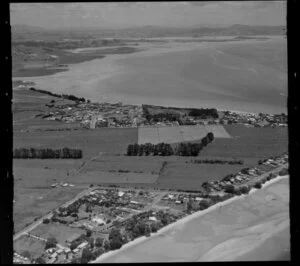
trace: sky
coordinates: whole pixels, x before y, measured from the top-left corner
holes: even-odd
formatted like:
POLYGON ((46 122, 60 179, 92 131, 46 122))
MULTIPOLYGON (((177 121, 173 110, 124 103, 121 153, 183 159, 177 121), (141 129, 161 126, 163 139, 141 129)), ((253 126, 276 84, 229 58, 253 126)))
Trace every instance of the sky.
POLYGON ((55 29, 55 28, 70 27, 118 28, 142 26, 170 26, 179 27, 202 26, 229 26, 234 24, 255 25, 286 25, 286 1, 232 1, 182 2, 165 2, 115 2, 89 3, 85 2, 63 3, 18 3, 10 4, 11 21, 11 25, 24 25, 55 29))

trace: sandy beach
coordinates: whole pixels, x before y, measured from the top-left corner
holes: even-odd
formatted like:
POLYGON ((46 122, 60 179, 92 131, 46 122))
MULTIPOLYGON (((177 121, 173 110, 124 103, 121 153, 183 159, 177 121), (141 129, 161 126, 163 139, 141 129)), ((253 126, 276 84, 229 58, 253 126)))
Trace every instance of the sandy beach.
POLYGON ((262 249, 268 250, 273 237, 278 239, 277 235, 281 233, 282 245, 286 247, 278 246, 273 252, 269 252, 267 258, 271 260, 278 256, 285 249, 289 249, 289 243, 287 234, 289 226, 289 216, 288 203, 289 199, 288 184, 288 176, 278 177, 264 184, 262 190, 252 189, 248 195, 241 196, 232 198, 225 202, 219 203, 203 211, 197 212, 167 226, 155 234, 152 234, 150 238, 142 237, 124 245, 120 250, 108 252, 99 257, 94 263, 107 262, 143 262, 164 261, 168 262, 173 261, 203 261, 254 260, 255 252, 260 252, 261 261, 263 257, 262 249), (281 232, 286 232, 283 237, 281 232))

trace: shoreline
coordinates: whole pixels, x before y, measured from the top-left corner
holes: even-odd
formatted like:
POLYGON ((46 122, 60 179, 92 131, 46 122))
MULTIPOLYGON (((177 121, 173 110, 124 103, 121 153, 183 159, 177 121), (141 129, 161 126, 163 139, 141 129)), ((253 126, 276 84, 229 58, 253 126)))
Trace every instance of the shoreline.
MULTIPOLYGON (((233 43, 265 41, 279 40, 284 39, 279 36, 250 35, 252 36, 245 36, 244 35, 245 39, 235 39, 240 36, 220 36, 184 37, 178 37, 136 38, 137 43, 139 39, 143 39, 150 40, 150 42, 148 43, 141 42, 138 46, 128 44, 126 47, 133 48, 137 50, 131 52, 125 53, 111 53, 95 56, 95 58, 85 58, 81 61, 76 63, 63 63, 67 67, 61 68, 58 66, 52 66, 48 68, 38 68, 37 71, 45 72, 49 71, 50 73, 46 74, 42 73, 35 75, 15 76, 11 77, 14 79, 31 78, 45 77, 54 75, 63 72, 70 70, 70 66, 105 58, 110 57, 113 55, 127 55, 143 53, 152 52, 157 49, 162 50, 159 53, 183 51, 187 51, 191 49, 195 49, 198 47, 186 47, 187 45, 194 46, 207 45, 208 43, 213 45, 217 45, 221 43, 233 43), (151 43, 151 40, 155 40, 157 39, 164 41, 163 44, 151 43), (166 51, 162 51, 166 48, 172 48, 166 51), (186 40, 186 42, 181 42, 178 40, 186 40), (259 39, 262 37, 266 37, 266 39, 259 39), (154 48, 154 50, 149 49, 154 48)), ((113 48, 117 48, 120 46, 106 47, 98 46, 100 47, 86 47, 71 49, 67 49, 66 51, 73 54, 75 56, 83 51, 104 50, 113 48)), ((131 40, 130 38, 127 40, 131 40)))
MULTIPOLYGON (((146 98, 144 96, 152 93, 132 94, 132 89, 124 90, 124 94, 120 89, 119 82, 134 74, 133 69, 130 65, 127 67, 127 59, 131 62, 140 62, 141 58, 147 60, 148 57, 152 57, 159 58, 160 55, 166 55, 172 58, 185 52, 193 51, 201 53, 206 51, 211 52, 228 43, 237 45, 241 45, 254 41, 252 40, 245 41, 208 43, 204 42, 198 43, 178 43, 172 42, 160 45, 154 44, 141 44, 139 48, 143 48, 143 50, 128 54, 110 54, 100 59, 94 59, 80 63, 73 64, 69 65, 69 70, 60 72, 49 76, 13 77, 13 81, 15 80, 32 81, 36 83, 36 87, 42 89, 61 94, 66 93, 80 96, 91 99, 97 102, 109 102, 111 103, 121 101, 125 104, 131 104, 140 105, 146 102, 149 104, 171 107, 196 108, 200 106, 203 108, 213 108, 218 107, 225 110, 238 109, 233 111, 241 110, 240 112, 252 113, 259 112, 273 114, 283 113, 286 109, 284 106, 278 105, 271 102, 267 104, 254 103, 246 107, 244 101, 231 98, 227 95, 224 99, 215 98, 209 94, 209 99, 195 98, 196 99, 184 98, 159 98, 155 95, 146 98), (116 82, 116 89, 114 89, 114 82, 116 82)), ((203 93, 199 91, 199 95, 207 95, 204 89, 203 93)), ((156 76, 155 71, 148 77, 156 76)), ((132 85, 139 83, 139 80, 132 85)))
MULTIPOLYGON (((259 190, 263 189, 266 187, 283 179, 289 178, 289 174, 285 176, 279 176, 264 183, 260 189, 252 188, 249 192, 249 193, 245 195, 235 196, 223 202, 220 202, 202 211, 199 211, 192 214, 184 217, 181 219, 162 228, 156 233, 152 233, 150 237, 143 236, 123 245, 120 249, 112 251, 110 251, 99 256, 96 260, 89 262, 90 263, 100 263, 104 260, 107 259, 112 256, 117 254, 118 252, 122 250, 123 251, 129 248, 137 245, 149 239, 153 236, 157 236, 161 235, 170 229, 174 227, 180 227, 182 226, 189 221, 202 216, 211 212, 217 209, 222 206, 224 206, 230 204, 230 203, 248 196, 259 190)), ((239 254, 238 254, 237 256, 243 256, 239 254)), ((254 248, 258 247, 257 246, 256 244, 254 248)), ((273 233, 272 235, 269 237, 272 237, 273 233)))

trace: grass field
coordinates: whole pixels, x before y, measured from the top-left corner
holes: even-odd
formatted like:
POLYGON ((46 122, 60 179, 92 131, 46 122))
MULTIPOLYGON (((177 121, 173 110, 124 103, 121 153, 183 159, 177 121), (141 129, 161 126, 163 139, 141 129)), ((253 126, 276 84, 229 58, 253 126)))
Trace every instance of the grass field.
POLYGON ((36 217, 40 217, 44 215, 73 197, 81 191, 82 191, 82 188, 70 187, 50 189, 52 188, 45 189, 33 188, 22 188, 14 187, 14 193, 15 203, 13 207, 13 212, 15 233, 19 231, 27 225, 33 222, 36 217))
POLYGON ((40 147, 61 148, 65 147, 82 149, 84 159, 94 156, 101 152, 124 154, 126 151, 128 144, 135 143, 137 142, 137 128, 100 128, 102 129, 88 130, 62 131, 57 131, 54 135, 52 131, 38 132, 15 132, 14 137, 14 148, 27 147, 40 147))
POLYGON ((237 172, 241 169, 248 166, 246 165, 225 165, 203 164, 187 164, 180 162, 173 162, 167 164, 163 172, 159 177, 154 186, 162 188, 185 189, 200 189, 203 182, 208 181, 220 180, 223 177, 228 174, 237 172))
POLYGON ((158 177, 158 174, 144 173, 116 173, 97 171, 88 171, 90 172, 83 173, 78 175, 74 177, 74 183, 79 184, 88 184, 86 183, 95 184, 124 184, 122 183, 129 184, 134 184, 138 183, 147 184, 154 184, 158 177))
POLYGON ((128 156, 102 156, 98 158, 87 164, 87 165, 82 172, 97 171, 103 171, 110 172, 122 170, 133 172, 155 173, 159 173, 161 166, 163 161, 162 158, 150 156, 138 156, 134 157, 128 156))
MULTIPOLYGON (((50 128, 57 127, 65 127, 66 124, 62 122, 45 120, 41 118, 35 118, 36 115, 49 111, 49 108, 45 106, 45 105, 50 103, 51 99, 55 101, 54 105, 57 106, 59 105, 74 104, 74 101, 64 100, 37 92, 25 89, 14 89, 13 92, 13 102, 12 106, 13 116, 13 130, 16 131, 35 129, 37 127, 46 127, 50 128)), ((76 126, 80 125, 77 122, 76 126)))
POLYGON ((287 151, 288 147, 288 141, 287 128, 247 128, 241 125, 229 125, 224 127, 232 137, 227 139, 220 139, 216 138, 208 147, 201 152, 201 156, 215 156, 239 158, 256 158, 257 160, 267 158, 274 155, 278 155, 283 153, 287 151))
POLYGON ((27 236, 23 236, 21 237, 13 243, 13 246, 14 250, 20 254, 25 251, 29 251, 31 255, 32 259, 34 256, 34 258, 38 257, 43 253, 44 249, 44 244, 43 242, 36 239, 31 238, 27 236))
POLYGON ((230 136, 223 126, 219 125, 198 125, 196 126, 185 126, 163 127, 142 127, 138 128, 138 143, 141 144, 147 143, 147 142, 155 144, 162 142, 167 143, 174 143, 190 141, 200 140, 208 134, 206 133, 212 132, 216 138, 230 138, 230 136))
POLYGON ((31 230, 31 234, 38 236, 42 238, 46 239, 50 237, 54 237, 57 239, 58 243, 64 246, 66 246, 66 241, 74 235, 78 235, 85 234, 85 230, 84 230, 77 228, 68 227, 68 226, 56 223, 52 223, 54 224, 42 224, 40 225, 32 231, 31 230))

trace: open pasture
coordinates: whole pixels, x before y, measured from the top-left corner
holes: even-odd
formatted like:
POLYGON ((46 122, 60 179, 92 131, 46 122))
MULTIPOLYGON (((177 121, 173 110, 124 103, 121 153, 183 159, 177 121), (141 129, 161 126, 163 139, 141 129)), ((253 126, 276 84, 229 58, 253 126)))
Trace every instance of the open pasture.
POLYGON ((148 156, 138 156, 134 157, 130 156, 115 156, 103 155, 94 160, 90 162, 83 168, 82 173, 86 173, 92 171, 116 172, 120 171, 124 171, 144 173, 153 173, 158 174, 164 160, 158 157, 148 156))
POLYGON ((15 132, 13 141, 14 141, 14 148, 30 147, 41 148, 52 148, 52 149, 65 147, 81 149, 83 152, 83 158, 86 159, 95 156, 101 152, 124 154, 126 151, 128 144, 132 144, 137 142, 137 128, 100 128, 102 129, 88 130, 56 131, 54 135, 52 131, 38 132, 15 132))
POLYGON ((230 138, 230 136, 223 126, 219 125, 199 125, 195 126, 185 126, 163 127, 142 127, 138 128, 138 143, 143 144, 148 142, 154 144, 162 142, 167 143, 175 143, 182 142, 199 140, 206 136, 210 132, 214 133, 215 138, 230 138))
POLYGON ((61 205, 75 196, 83 189, 81 188, 72 187, 56 188, 55 189, 47 188, 42 189, 36 188, 18 188, 14 187, 14 197, 15 201, 13 210, 14 228, 16 233, 26 226, 34 221, 35 218, 40 217, 46 214, 61 205))
POLYGON ((247 167, 247 165, 230 165, 198 164, 186 164, 182 162, 173 162, 167 164, 163 171, 160 175, 154 186, 157 187, 162 188, 183 189, 200 190, 203 182, 210 181, 219 180, 223 177, 229 174, 237 172, 243 168, 247 167))
POLYGON ((70 238, 75 235, 78 235, 85 234, 85 230, 77 228, 73 228, 68 226, 57 223, 52 223, 54 224, 42 224, 35 228, 31 233, 32 234, 40 237, 46 239, 50 237, 54 237, 57 239, 58 243, 64 246, 66 246, 66 241, 70 238))
POLYGON ((40 256, 44 251, 44 246, 45 246, 44 242, 30 237, 24 235, 14 242, 13 245, 14 250, 20 254, 21 254, 25 251, 29 251, 29 254, 30 252, 32 258, 36 258, 40 256))
POLYGON ((228 125, 224 127, 232 137, 225 139, 217 138, 211 143, 201 152, 201 156, 212 156, 231 157, 239 159, 248 158, 264 159, 272 156, 282 154, 288 150, 288 139, 287 128, 280 127, 276 128, 266 127, 268 128, 248 128, 242 125, 228 125))
POLYGON ((74 183, 79 184, 86 184, 88 183, 97 185, 102 184, 133 184, 137 183, 152 184, 156 181, 159 175, 158 174, 144 173, 126 173, 112 172, 94 171, 90 171, 88 172, 79 174, 72 179, 74 183))

